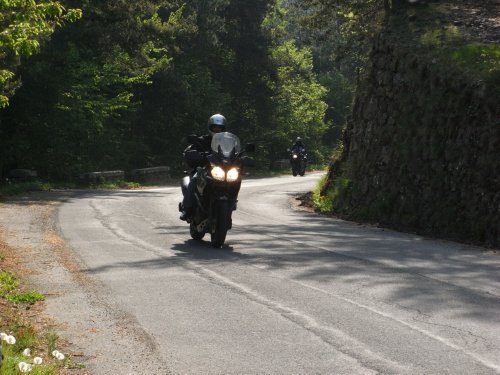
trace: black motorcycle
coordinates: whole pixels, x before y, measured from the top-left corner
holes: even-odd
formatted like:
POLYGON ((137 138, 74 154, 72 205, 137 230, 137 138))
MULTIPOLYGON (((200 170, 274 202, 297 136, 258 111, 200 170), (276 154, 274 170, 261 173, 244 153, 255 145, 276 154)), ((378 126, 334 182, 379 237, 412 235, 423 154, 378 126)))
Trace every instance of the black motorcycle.
POLYGON ((288 151, 290 151, 290 163, 292 168, 292 172, 293 176, 298 176, 296 175, 304 176, 306 167, 307 156, 305 150, 292 150, 294 149, 288 151))
MULTIPOLYGON (((192 217, 188 219, 191 237, 196 240, 201 240, 206 233, 210 233, 212 246, 218 248, 224 244, 227 232, 232 226, 232 212, 237 208, 237 199, 241 184, 241 168, 255 165, 253 159, 243 155, 247 152, 255 151, 254 144, 247 144, 244 150, 241 150, 239 138, 234 134, 227 132, 214 134, 211 144, 212 151, 208 153, 202 153, 192 150, 185 152, 186 160, 206 165, 196 169, 196 174, 197 185, 195 191, 195 208, 192 217)), ((187 194, 187 189, 191 176, 185 176, 182 181, 181 186, 183 195, 187 194)), ((184 209, 179 202, 179 210, 184 209)))

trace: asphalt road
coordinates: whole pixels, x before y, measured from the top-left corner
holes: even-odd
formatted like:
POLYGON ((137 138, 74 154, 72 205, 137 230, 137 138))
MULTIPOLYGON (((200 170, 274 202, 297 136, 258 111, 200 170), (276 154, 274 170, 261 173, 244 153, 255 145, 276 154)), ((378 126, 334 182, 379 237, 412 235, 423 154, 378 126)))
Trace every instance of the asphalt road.
POLYGON ((97 338, 94 344, 101 354, 89 359, 87 368, 94 374, 128 373, 279 374, 500 374, 500 258, 496 253, 449 242, 432 240, 413 235, 359 225, 293 209, 289 203, 294 194, 311 190, 320 175, 244 180, 231 230, 222 249, 211 249, 208 240, 200 242, 190 239, 188 226, 178 219, 177 204, 181 195, 178 187, 131 191, 87 193, 70 199, 59 208, 58 228, 78 259, 85 278, 92 280, 93 286, 74 297, 67 310, 52 311, 62 319, 78 321, 78 313, 100 308, 102 312, 88 319, 108 321, 109 343, 97 338))

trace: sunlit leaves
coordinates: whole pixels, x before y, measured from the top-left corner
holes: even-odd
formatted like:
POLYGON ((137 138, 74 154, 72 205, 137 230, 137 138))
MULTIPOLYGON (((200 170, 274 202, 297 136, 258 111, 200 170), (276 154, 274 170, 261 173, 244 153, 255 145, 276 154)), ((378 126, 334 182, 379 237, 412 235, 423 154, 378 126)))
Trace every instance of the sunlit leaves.
POLYGON ((29 56, 37 52, 40 46, 40 39, 44 38, 53 33, 56 27, 60 25, 65 21, 74 21, 81 17, 81 11, 74 9, 66 10, 58 1, 42 0, 0 0, 0 69, 0 108, 5 107, 8 103, 8 94, 5 87, 9 80, 13 79, 13 70, 18 63, 18 60, 12 57, 25 56, 29 56))
POLYGON ((271 52, 272 58, 277 67, 278 78, 274 85, 275 94, 273 101, 276 107, 276 128, 272 137, 279 136, 273 143, 278 144, 284 149, 288 146, 288 142, 295 136, 300 136, 305 139, 311 149, 317 148, 320 139, 326 128, 324 118, 327 106, 324 100, 327 91, 325 87, 318 83, 313 70, 312 54, 310 50, 306 48, 299 49, 293 41, 287 41, 281 45, 274 47, 271 52))

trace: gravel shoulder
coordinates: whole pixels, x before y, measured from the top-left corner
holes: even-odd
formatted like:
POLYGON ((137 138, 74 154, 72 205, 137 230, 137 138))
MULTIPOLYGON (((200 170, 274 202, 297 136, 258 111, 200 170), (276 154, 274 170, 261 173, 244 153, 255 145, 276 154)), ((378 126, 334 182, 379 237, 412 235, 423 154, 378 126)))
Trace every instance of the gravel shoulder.
POLYGON ((63 202, 81 193, 73 191, 55 191, 25 194, 0 202, 0 243, 9 267, 21 278, 27 289, 34 289, 46 295, 46 300, 19 312, 39 331, 51 328, 63 339, 65 351, 75 363, 83 363, 86 368, 66 370, 68 374, 131 374, 144 373, 167 374, 170 370, 163 364, 157 362, 155 342, 133 322, 133 318, 121 312, 109 303, 104 289, 92 276, 85 272, 85 267, 75 253, 69 249, 57 229, 57 208, 63 202))

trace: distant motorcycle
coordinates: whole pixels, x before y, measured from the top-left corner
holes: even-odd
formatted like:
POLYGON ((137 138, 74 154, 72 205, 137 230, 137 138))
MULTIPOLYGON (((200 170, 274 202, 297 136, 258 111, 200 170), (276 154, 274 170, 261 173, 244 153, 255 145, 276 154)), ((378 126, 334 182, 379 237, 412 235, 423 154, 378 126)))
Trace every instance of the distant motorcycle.
MULTIPOLYGON (((195 208, 192 217, 188 219, 191 237, 196 240, 201 240, 206 233, 210 233, 212 246, 218 248, 224 244, 227 232, 232 226, 232 213, 237 207, 237 199, 241 184, 241 168, 256 164, 253 159, 244 154, 255 150, 254 144, 247 144, 245 148, 241 151, 240 140, 236 135, 228 132, 214 134, 211 144, 211 152, 203 153, 193 150, 187 151, 185 155, 186 160, 206 165, 202 167, 198 167, 196 171, 197 181, 195 192, 195 208)), ((181 186, 183 195, 187 194, 187 188, 191 177, 187 176, 182 179, 181 186)), ((182 203, 179 203, 179 211, 183 210, 182 203)))
POLYGON ((289 150, 290 154, 290 162, 293 176, 297 176, 297 174, 301 176, 304 176, 305 172, 307 157, 306 153, 304 149, 291 149, 293 150, 289 150))

